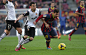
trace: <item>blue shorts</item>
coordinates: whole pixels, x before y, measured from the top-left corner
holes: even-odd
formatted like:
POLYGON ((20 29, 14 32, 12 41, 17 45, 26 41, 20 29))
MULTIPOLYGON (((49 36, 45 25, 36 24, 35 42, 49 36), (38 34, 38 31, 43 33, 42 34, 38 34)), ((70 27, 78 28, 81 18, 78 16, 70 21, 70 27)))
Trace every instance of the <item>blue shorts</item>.
POLYGON ((52 36, 56 36, 57 34, 57 33, 52 27, 50 32, 46 32, 42 31, 44 36, 46 40, 50 40, 50 34, 52 36))
POLYGON ((66 30, 66 26, 65 25, 61 25, 60 30, 62 29, 66 30))
POLYGON ((77 23, 76 29, 77 27, 78 29, 81 25, 83 27, 81 28, 86 27, 86 23, 77 23))
POLYGON ((57 20, 54 20, 52 24, 53 27, 57 27, 57 20))

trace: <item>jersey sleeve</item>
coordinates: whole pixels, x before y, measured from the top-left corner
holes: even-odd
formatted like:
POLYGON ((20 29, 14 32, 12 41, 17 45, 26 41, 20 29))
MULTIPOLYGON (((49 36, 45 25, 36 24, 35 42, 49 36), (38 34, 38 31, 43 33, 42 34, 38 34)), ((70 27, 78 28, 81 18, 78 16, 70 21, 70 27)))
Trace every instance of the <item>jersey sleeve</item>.
POLYGON ((79 12, 80 11, 80 7, 79 6, 76 10, 76 12, 79 12))
POLYGON ((27 11, 24 15, 23 13, 24 17, 29 15, 29 11, 27 11))
POLYGON ((43 15, 43 18, 46 19, 50 19, 51 17, 51 15, 47 14, 43 15))
POLYGON ((40 15, 36 20, 35 22, 37 23, 41 18, 46 18, 48 16, 46 15, 40 15))

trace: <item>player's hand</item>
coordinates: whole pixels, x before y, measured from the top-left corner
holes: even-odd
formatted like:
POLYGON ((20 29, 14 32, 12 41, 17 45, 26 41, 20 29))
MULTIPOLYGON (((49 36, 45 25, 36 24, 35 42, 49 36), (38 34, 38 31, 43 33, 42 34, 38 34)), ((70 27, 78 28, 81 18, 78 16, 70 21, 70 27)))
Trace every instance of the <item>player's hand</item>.
POLYGON ((49 24, 45 24, 46 28, 49 28, 49 24))
POLYGON ((16 2, 15 0, 15 5, 18 6, 17 0, 16 2))
POLYGON ((34 20, 33 24, 36 25, 36 22, 34 20))
POLYGON ((15 20, 15 22, 13 23, 15 23, 19 20, 15 20))

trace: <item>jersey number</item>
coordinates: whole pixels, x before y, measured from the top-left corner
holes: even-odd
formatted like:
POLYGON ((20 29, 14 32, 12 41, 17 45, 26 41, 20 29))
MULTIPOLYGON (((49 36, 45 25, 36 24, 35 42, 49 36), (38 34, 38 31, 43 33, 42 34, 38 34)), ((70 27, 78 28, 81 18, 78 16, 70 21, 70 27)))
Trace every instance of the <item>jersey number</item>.
POLYGON ((11 27, 10 23, 9 25, 8 23, 8 29, 12 28, 11 27))

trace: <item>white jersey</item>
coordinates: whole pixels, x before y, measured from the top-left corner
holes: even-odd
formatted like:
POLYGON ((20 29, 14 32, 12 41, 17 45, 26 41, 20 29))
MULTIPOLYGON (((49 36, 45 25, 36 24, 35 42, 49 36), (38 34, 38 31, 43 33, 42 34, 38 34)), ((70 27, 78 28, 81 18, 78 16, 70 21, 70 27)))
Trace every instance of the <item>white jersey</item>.
POLYGON ((28 25, 30 27, 36 27, 33 23, 39 16, 39 12, 40 14, 39 9, 36 8, 35 12, 32 12, 31 9, 28 10, 29 14, 27 17, 27 21, 26 21, 25 25, 28 25))
POLYGON ((7 16, 5 20, 16 20, 15 8, 13 3, 9 1, 7 1, 6 5, 5 3, 5 7, 7 10, 7 16))

